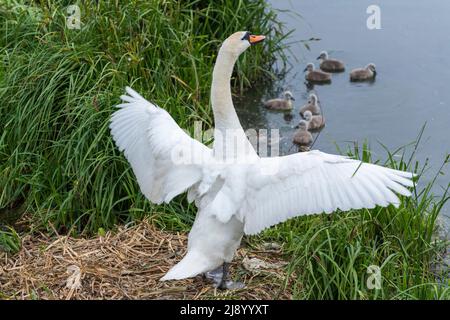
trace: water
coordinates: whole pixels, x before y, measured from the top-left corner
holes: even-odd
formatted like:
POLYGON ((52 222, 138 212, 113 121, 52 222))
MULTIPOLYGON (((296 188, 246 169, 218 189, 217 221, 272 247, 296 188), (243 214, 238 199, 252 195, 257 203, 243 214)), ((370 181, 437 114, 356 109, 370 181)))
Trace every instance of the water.
MULTIPOLYGON (((376 1, 381 10, 381 30, 369 30, 366 25, 367 15, 366 10, 374 1, 356 0, 314 0, 292 1, 269 1, 274 8, 287 11, 279 13, 279 19, 285 22, 287 30, 296 29, 290 38, 294 42, 314 37, 322 40, 308 42, 309 52, 302 43, 292 44, 288 62, 292 67, 285 78, 266 88, 257 88, 235 104, 244 128, 279 128, 281 137, 280 149, 282 154, 296 153, 291 141, 299 120, 298 110, 307 100, 308 92, 304 83, 303 69, 308 61, 318 65, 316 58, 322 50, 327 50, 331 57, 343 60, 346 64, 347 72, 333 75, 332 85, 314 87, 319 97, 327 123, 313 147, 325 152, 337 153, 336 145, 344 149, 354 140, 361 143, 368 140, 374 159, 386 159, 386 154, 377 142, 381 142, 391 150, 414 141, 418 135, 422 126, 427 123, 423 137, 418 149, 416 158, 422 165, 428 158, 429 168, 421 182, 423 186, 434 177, 450 150, 450 18, 450 1, 444 0, 412 1, 408 0, 376 1), (290 89, 296 98, 292 121, 287 121, 282 114, 265 110, 261 101, 279 96, 284 89, 290 89), (365 66, 368 62, 375 62, 378 74, 375 82, 354 84, 348 81, 348 71, 353 68, 365 66)), ((448 174, 439 176, 433 192, 439 195, 449 182, 448 174)), ((448 229, 450 209, 448 204, 443 213, 448 229)))

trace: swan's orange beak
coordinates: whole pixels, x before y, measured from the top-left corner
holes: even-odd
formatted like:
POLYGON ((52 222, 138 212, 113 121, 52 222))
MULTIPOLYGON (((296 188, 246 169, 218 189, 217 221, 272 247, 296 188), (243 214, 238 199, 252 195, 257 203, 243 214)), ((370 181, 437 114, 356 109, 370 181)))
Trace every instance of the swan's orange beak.
POLYGON ((248 40, 251 45, 253 45, 263 41, 265 38, 265 36, 263 35, 250 35, 248 40))

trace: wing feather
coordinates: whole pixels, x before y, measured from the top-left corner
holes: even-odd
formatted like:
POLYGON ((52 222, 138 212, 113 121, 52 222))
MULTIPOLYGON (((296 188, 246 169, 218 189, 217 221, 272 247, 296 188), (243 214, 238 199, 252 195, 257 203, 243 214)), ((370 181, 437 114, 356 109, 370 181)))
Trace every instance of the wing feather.
POLYGON ((244 220, 244 230, 246 234, 255 234, 266 228, 296 216, 320 213, 330 213, 339 209, 344 211, 352 209, 371 208, 378 206, 399 205, 400 201, 395 192, 408 196, 412 193, 406 188, 414 185, 412 181, 413 174, 358 161, 341 156, 332 155, 316 151, 312 151, 275 158, 261 158, 258 163, 248 170, 246 200, 243 204, 240 213, 244 220), (263 174, 268 167, 279 168, 270 174, 263 174))
POLYGON ((127 95, 121 95, 122 103, 118 105, 118 109, 111 117, 110 127, 113 138, 119 150, 123 151, 132 168, 142 192, 150 201, 157 203, 168 202, 174 197, 190 188, 202 179, 202 163, 196 163, 192 160, 199 155, 206 160, 211 157, 211 150, 199 142, 191 138, 181 129, 167 112, 148 101, 131 88, 126 88, 127 95), (178 156, 175 162, 174 155, 178 156))

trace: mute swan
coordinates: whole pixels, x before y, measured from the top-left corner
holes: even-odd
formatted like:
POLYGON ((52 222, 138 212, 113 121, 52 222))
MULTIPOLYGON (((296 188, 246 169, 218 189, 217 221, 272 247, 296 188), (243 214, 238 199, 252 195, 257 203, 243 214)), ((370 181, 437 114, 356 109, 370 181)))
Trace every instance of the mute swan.
POLYGON ((319 83, 327 83, 331 82, 331 74, 323 72, 324 71, 318 70, 314 70, 314 64, 309 62, 303 72, 307 72, 305 79, 310 82, 319 83))
POLYGON ((377 73, 375 64, 371 63, 369 63, 365 68, 361 68, 353 69, 350 73, 350 81, 362 81, 373 80, 375 77, 377 73))
POLYGON ((304 117, 308 125, 308 130, 317 130, 322 129, 325 125, 325 120, 323 116, 321 115, 315 115, 313 116, 311 111, 308 110, 304 112, 304 117))
POLYGON ((303 149, 301 149, 305 151, 308 150, 311 145, 313 141, 313 138, 311 134, 308 130, 308 122, 304 120, 301 120, 298 125, 298 129, 293 138, 293 142, 297 145, 304 148, 303 149))
POLYGON ((292 108, 292 101, 295 101, 295 99, 290 91, 286 91, 283 93, 284 99, 280 99, 280 98, 276 99, 272 99, 265 102, 264 105, 266 108, 274 110, 291 110, 292 108))
POLYGON ((304 117, 304 112, 310 110, 313 115, 317 115, 321 114, 321 110, 319 105, 317 96, 313 93, 311 93, 308 100, 307 104, 302 107, 299 112, 302 117, 304 117))
POLYGON ((198 211, 195 221, 189 234, 187 253, 181 261, 169 270, 161 280, 183 279, 210 272, 219 288, 231 288, 242 287, 228 280, 227 275, 228 265, 232 260, 244 234, 254 235, 269 227, 297 216, 351 209, 372 208, 376 206, 399 205, 400 201, 394 192, 409 196, 411 192, 404 186, 412 186, 412 174, 354 160, 341 156, 323 153, 318 150, 279 157, 262 158, 258 156, 247 138, 234 109, 230 87, 230 80, 234 65, 240 54, 252 45, 264 40, 264 36, 256 36, 246 32, 236 32, 224 41, 219 51, 213 73, 211 100, 215 121, 214 144, 212 149, 188 136, 165 110, 146 100, 131 88, 126 88, 127 95, 121 96, 122 102, 112 116, 110 126, 112 136, 119 150, 123 151, 132 168, 142 192, 151 202, 158 204, 171 201, 175 196, 187 191, 189 201, 195 201, 198 211))
POLYGON ((321 70, 328 72, 341 72, 345 71, 345 66, 343 62, 339 60, 333 59, 329 59, 329 57, 327 51, 322 51, 318 57, 317 60, 321 60, 320 67, 321 70))

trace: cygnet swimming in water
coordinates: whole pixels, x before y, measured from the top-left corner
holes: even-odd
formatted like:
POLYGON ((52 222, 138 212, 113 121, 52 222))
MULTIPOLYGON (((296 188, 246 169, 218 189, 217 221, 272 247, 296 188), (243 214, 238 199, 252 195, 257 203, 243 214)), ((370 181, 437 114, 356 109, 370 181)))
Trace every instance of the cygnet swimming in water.
POLYGON ((345 66, 343 62, 339 60, 334 59, 330 59, 327 52, 326 51, 322 51, 317 59, 321 61, 320 65, 320 69, 326 72, 341 72, 345 71, 345 66))
POLYGON ((304 112, 306 111, 310 111, 313 115, 317 115, 321 114, 321 109, 318 102, 318 98, 316 94, 312 93, 311 93, 308 101, 300 110, 300 112, 299 112, 302 117, 304 117, 304 112))
POLYGON ((330 83, 331 81, 331 74, 324 72, 320 70, 315 70, 314 68, 314 64, 309 62, 303 72, 307 72, 305 78, 307 81, 315 83, 330 83))
POLYGON ((285 91, 283 94, 284 98, 278 98, 269 100, 264 103, 264 106, 269 109, 274 110, 280 110, 287 111, 292 109, 293 107, 291 102, 296 100, 295 99, 290 91, 285 91))
POLYGON ((311 113, 312 112, 308 110, 304 112, 304 117, 308 125, 308 130, 318 130, 322 129, 325 125, 325 120, 323 116, 321 115, 314 115, 311 113))
POLYGON ((359 81, 367 81, 374 80, 377 74, 376 68, 375 64, 371 63, 369 63, 365 68, 361 68, 353 69, 350 73, 350 81, 356 82, 359 81))
POLYGON ((302 150, 308 150, 311 145, 313 141, 313 138, 311 134, 308 130, 308 125, 306 121, 305 120, 301 120, 298 126, 298 129, 293 138, 293 142, 300 147, 302 147, 302 150))

